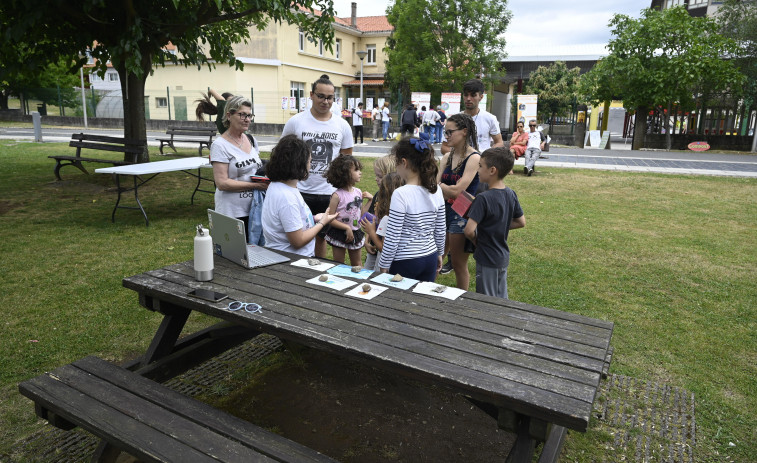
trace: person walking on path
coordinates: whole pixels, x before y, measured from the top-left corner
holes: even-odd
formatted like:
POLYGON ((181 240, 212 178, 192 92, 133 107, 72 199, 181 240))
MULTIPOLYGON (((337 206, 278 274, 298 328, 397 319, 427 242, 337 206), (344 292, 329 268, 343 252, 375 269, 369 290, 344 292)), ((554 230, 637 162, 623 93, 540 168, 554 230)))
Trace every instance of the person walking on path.
POLYGON ((424 114, 422 119, 423 127, 424 132, 429 136, 429 139, 432 144, 435 143, 436 124, 440 119, 439 114, 432 108, 434 107, 430 107, 424 114))
MULTIPOLYGON (((352 154, 354 142, 352 132, 348 122, 331 111, 335 96, 335 86, 325 74, 313 83, 310 97, 314 103, 310 109, 295 115, 286 122, 281 137, 292 134, 304 140, 311 152, 310 175, 298 182, 298 188, 305 202, 314 216, 323 212, 329 207, 331 195, 337 189, 327 182, 325 174, 333 160, 341 154, 352 154)), ((315 256, 321 258, 326 256, 327 250, 325 235, 322 229, 316 238, 315 249, 315 256)))
POLYGON ((503 180, 514 164, 514 158, 511 152, 502 147, 488 149, 482 153, 479 163, 478 174, 480 181, 488 185, 488 189, 477 195, 468 213, 468 221, 464 229, 465 236, 476 245, 474 256, 476 263, 476 292, 482 294, 508 299, 507 280, 507 271, 509 263, 510 251, 507 241, 509 230, 526 227, 526 220, 515 192, 504 184, 503 180))
POLYGON ((372 123, 373 127, 373 137, 372 141, 374 142, 378 141, 381 128, 381 121, 382 115, 380 110, 378 104, 374 104, 371 114, 372 123))
POLYGON ((445 113, 442 109, 441 105, 437 107, 437 112, 440 117, 436 122, 435 129, 435 134, 434 143, 439 145, 442 141, 442 134, 444 125, 447 117, 445 113))
MULTIPOLYGON (((472 79, 464 83, 463 87, 464 113, 470 116, 474 121, 476 125, 478 136, 478 146, 481 152, 491 147, 505 146, 504 145, 498 120, 493 114, 479 108, 479 103, 484 98, 485 88, 483 82, 477 79, 472 79)), ((450 148, 445 139, 442 144, 441 149, 442 154, 448 153, 450 148)))
POLYGON ((536 131, 537 124, 535 119, 530 119, 529 124, 528 141, 525 153, 525 161, 524 174, 530 177, 534 173, 535 163, 545 146, 546 136, 540 131, 536 131))
POLYGON ((388 101, 385 101, 383 106, 381 118, 383 127, 383 141, 388 141, 388 134, 391 122, 390 105, 388 101))
POLYGON ((401 124, 401 131, 400 129, 401 136, 413 136, 416 125, 417 115, 414 105, 409 104, 406 108, 402 113, 400 122, 401 124))
POLYGON ((356 109, 353 109, 352 114, 352 119, 354 131, 354 141, 356 144, 359 136, 360 139, 360 143, 364 145, 363 122, 363 103, 359 102, 356 109))

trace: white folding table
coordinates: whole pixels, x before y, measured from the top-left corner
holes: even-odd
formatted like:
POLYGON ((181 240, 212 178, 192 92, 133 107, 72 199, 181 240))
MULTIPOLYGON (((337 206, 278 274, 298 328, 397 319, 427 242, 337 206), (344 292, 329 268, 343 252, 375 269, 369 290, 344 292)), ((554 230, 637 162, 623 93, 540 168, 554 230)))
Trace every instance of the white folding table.
POLYGON ((167 172, 184 171, 196 177, 198 181, 191 199, 191 204, 197 191, 210 193, 214 191, 200 189, 201 181, 210 179, 202 177, 201 168, 212 168, 207 157, 192 157, 190 158, 182 158, 164 161, 152 162, 96 169, 95 173, 112 174, 116 182, 118 197, 112 213, 112 219, 114 223, 116 210, 120 208, 140 210, 144 217, 148 227, 149 221, 138 195, 138 188, 161 173, 167 172), (133 191, 137 207, 120 205, 122 193, 133 191), (133 177, 133 187, 122 187, 120 179, 122 175, 133 177), (190 171, 197 168, 197 174, 190 171), (142 176, 150 176, 143 180, 142 176))

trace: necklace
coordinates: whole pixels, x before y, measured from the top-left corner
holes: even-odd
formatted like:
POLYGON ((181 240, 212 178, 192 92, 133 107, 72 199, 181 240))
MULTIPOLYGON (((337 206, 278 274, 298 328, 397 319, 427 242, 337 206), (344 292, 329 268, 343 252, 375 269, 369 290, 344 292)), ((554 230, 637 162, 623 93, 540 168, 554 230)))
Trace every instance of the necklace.
MULTIPOLYGON (((228 140, 233 142, 238 146, 240 150, 244 151, 243 144, 232 138, 231 139, 231 135, 228 135, 228 137, 226 137, 228 140)), ((229 133, 227 132, 223 135, 225 136, 229 133)), ((244 140, 243 138, 242 140, 244 140)))

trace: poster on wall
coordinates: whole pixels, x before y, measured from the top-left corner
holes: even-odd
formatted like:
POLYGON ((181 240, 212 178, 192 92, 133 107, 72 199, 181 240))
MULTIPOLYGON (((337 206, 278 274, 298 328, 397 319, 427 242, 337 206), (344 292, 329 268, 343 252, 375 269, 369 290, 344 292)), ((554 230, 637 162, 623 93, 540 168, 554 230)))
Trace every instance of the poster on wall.
POLYGON ((373 104, 374 99, 371 97, 367 98, 366 99, 366 104, 364 108, 364 110, 368 110, 369 111, 373 109, 373 104))
POLYGON ((461 97, 461 93, 441 93, 441 106, 447 117, 460 112, 461 97))
POLYGON ((300 106, 299 110, 300 112, 304 112, 307 108, 309 98, 301 97, 300 100, 300 106))
POLYGON ((431 94, 428 92, 411 92, 411 103, 417 106, 419 111, 424 105, 427 109, 430 105, 431 94))
POLYGON ((281 105, 281 109, 284 110, 288 109, 289 101, 289 97, 285 97, 287 96, 283 97, 282 96, 281 105))
POLYGON ((385 98, 378 98, 378 105, 380 109, 383 109, 384 104, 385 100, 385 98))
POLYGON ((353 109, 357 106, 355 106, 357 103, 357 99, 353 98, 348 98, 348 105, 347 109, 353 109))
POLYGON ((292 110, 297 111, 298 109, 297 104, 296 97, 292 96, 290 97, 289 98, 289 109, 292 110))
POLYGON ((526 122, 532 119, 537 119, 537 95, 517 95, 517 122, 526 122))

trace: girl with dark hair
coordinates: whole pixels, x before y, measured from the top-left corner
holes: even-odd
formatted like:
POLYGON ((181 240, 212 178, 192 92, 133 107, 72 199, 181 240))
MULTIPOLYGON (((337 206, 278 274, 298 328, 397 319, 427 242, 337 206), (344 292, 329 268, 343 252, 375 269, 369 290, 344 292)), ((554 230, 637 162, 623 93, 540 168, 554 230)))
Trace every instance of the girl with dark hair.
MULTIPOLYGON (((312 160, 309 176, 298 183, 298 188, 313 215, 320 213, 329 206, 331 196, 336 188, 327 182, 325 173, 332 162, 341 155, 352 153, 354 143, 351 127, 343 118, 331 111, 335 96, 335 87, 326 74, 322 76, 312 84, 310 96, 313 104, 310 109, 296 114, 287 121, 282 132, 282 136, 295 135, 304 141, 311 150, 312 160)), ((315 249, 315 257, 325 257, 327 249, 324 233, 319 233, 316 238, 315 249)))
POLYGON ((216 116, 216 124, 219 135, 223 134, 226 130, 227 127, 223 124, 222 118, 225 113, 225 107, 226 101, 235 96, 227 91, 220 95, 213 89, 209 89, 209 93, 207 95, 202 93, 203 98, 194 101, 198 104, 195 111, 196 116, 198 121, 204 121, 204 114, 212 116, 216 116), (210 97, 212 97, 216 100, 215 104, 211 102, 210 97))
POLYGON ((375 197, 376 198, 375 209, 375 220, 371 221, 364 217, 360 222, 366 234, 370 239, 374 245, 378 255, 373 262, 373 266, 369 266, 366 260, 366 268, 380 270, 376 264, 376 262, 383 248, 383 241, 388 223, 390 203, 394 191, 406 183, 396 172, 390 172, 382 178, 379 186, 379 190, 375 197))
POLYGON ((326 173, 326 177, 329 183, 337 188, 331 197, 328 213, 339 213, 339 219, 333 222, 327 231, 325 239, 332 247, 333 259, 344 264, 346 252, 349 252, 351 266, 359 266, 361 262, 361 250, 365 242, 364 232, 360 228, 358 223, 362 214, 367 210, 367 205, 363 206, 364 196, 361 190, 354 186, 361 180, 362 165, 358 159, 350 155, 343 155, 334 160, 326 173))
POLYGON ((424 133, 418 138, 403 138, 393 147, 392 154, 396 159, 396 171, 407 184, 395 190, 390 202, 389 217, 382 253, 378 261, 381 272, 386 272, 424 281, 434 281, 442 263, 445 241, 445 216, 443 195, 437 184, 437 168, 433 149, 424 133))
POLYGON ((440 163, 442 167, 437 178, 446 201, 447 249, 456 278, 456 284, 458 288, 468 290, 470 277, 468 269, 468 259, 472 251, 470 244, 466 249, 466 241, 464 230, 467 220, 452 210, 451 205, 458 196, 464 191, 475 196, 479 184, 478 171, 480 155, 478 151, 476 124, 471 117, 464 113, 457 113, 447 118, 445 125, 445 135, 450 151, 444 155, 440 163))
POLYGON ((338 214, 320 213, 319 221, 315 223, 313 215, 297 189, 297 182, 306 179, 309 174, 311 158, 310 151, 306 143, 294 135, 289 135, 281 138, 272 151, 270 160, 266 167, 267 176, 271 180, 263 206, 262 215, 262 224, 267 247, 310 257, 314 255, 315 246, 314 239, 317 233, 323 230, 338 214))

